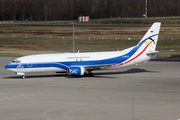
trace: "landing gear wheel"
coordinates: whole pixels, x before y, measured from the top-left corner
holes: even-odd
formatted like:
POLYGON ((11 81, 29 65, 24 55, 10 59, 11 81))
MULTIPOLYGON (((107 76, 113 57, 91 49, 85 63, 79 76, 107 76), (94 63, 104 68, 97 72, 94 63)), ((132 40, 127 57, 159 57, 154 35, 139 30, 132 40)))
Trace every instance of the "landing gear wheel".
POLYGON ((93 77, 95 75, 93 73, 89 72, 88 75, 88 77, 93 77))
POLYGON ((25 79, 25 76, 23 74, 22 79, 25 79))

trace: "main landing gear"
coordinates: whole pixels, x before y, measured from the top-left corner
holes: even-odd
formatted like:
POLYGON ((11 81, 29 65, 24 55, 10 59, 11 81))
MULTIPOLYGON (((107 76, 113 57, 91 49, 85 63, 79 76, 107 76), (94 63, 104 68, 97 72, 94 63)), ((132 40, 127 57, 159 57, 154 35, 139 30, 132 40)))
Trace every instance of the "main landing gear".
POLYGON ((87 71, 89 72, 84 75, 88 77, 93 77, 94 75, 91 71, 87 71))
POLYGON ((89 72, 88 75, 88 77, 93 77, 95 75, 93 73, 89 72))

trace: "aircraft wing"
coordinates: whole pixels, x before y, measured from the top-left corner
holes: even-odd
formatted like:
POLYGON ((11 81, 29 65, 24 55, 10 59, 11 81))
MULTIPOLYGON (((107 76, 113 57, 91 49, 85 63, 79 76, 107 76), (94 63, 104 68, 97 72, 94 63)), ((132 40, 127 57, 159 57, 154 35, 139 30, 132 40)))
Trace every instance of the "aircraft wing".
POLYGON ((113 64, 107 64, 105 65, 101 65, 87 66, 83 66, 85 69, 89 71, 94 70, 98 70, 109 67, 113 66, 113 64))

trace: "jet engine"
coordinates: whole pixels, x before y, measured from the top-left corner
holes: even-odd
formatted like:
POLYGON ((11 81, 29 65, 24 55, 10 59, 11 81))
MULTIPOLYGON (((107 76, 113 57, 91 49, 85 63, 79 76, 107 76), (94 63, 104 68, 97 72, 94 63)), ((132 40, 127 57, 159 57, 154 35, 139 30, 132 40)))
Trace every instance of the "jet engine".
POLYGON ((69 67, 67 71, 68 76, 69 75, 76 76, 83 76, 84 75, 86 71, 85 68, 81 67, 69 67))

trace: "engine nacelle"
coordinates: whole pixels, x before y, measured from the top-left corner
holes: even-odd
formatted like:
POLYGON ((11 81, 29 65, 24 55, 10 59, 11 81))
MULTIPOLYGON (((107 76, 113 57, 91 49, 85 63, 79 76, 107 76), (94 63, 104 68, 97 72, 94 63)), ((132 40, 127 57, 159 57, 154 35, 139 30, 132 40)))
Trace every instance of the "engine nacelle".
POLYGON ((69 75, 76 76, 83 76, 86 70, 84 69, 86 68, 80 67, 69 67, 67 71, 68 76, 69 75))

